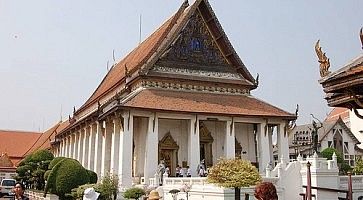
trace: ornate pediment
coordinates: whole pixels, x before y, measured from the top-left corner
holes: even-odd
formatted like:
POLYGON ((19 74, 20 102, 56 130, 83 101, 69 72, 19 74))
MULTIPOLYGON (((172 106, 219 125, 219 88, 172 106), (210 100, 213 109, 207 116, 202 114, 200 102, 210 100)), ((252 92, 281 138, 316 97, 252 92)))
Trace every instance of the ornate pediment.
POLYGON ((208 129, 203 122, 200 122, 199 128, 200 142, 211 143, 215 140, 213 138, 211 134, 211 133, 208 129))
POLYGON ((152 70, 157 72, 166 73, 171 73, 187 75, 191 75, 229 79, 240 79, 243 77, 236 72, 235 68, 229 64, 222 54, 203 19, 202 18, 199 12, 195 12, 190 18, 175 40, 155 64, 152 70))
POLYGON ((0 157, 0 167, 13 167, 14 165, 7 154, 8 153, 3 153, 0 157))
POLYGON ((169 133, 171 132, 167 132, 164 136, 159 142, 159 149, 179 149, 179 147, 176 142, 173 138, 171 134, 169 133))

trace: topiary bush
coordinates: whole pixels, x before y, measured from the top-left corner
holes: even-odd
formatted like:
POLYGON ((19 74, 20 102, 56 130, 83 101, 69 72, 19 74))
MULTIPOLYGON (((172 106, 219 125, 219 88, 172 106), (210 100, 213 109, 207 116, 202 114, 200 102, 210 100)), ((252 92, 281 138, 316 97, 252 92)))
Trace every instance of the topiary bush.
POLYGON ((95 182, 96 184, 98 180, 97 173, 93 172, 95 171, 87 170, 87 172, 89 176, 89 183, 94 184, 95 182))
POLYGON ((89 183, 89 176, 86 169, 80 164, 77 160, 68 158, 64 158, 55 165, 51 171, 48 178, 47 183, 45 190, 45 195, 49 191, 58 195, 62 199, 66 199, 66 194, 70 193, 72 189, 84 184, 89 183))
POLYGON ((48 167, 49 170, 50 168, 50 170, 59 162, 65 158, 66 157, 55 157, 50 163, 48 167))
POLYGON ((143 189, 135 187, 127 189, 124 193, 123 196, 123 197, 127 199, 136 199, 138 200, 141 196, 145 195, 145 191, 143 189))

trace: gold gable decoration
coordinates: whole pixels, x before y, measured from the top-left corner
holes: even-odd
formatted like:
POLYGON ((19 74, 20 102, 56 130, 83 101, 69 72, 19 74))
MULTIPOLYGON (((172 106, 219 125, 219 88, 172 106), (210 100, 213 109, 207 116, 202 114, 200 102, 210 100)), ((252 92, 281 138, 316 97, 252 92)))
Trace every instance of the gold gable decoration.
POLYGON ((213 137, 212 137, 211 133, 208 129, 203 122, 200 122, 199 135, 200 133, 200 141, 211 143, 214 141, 213 137))
POLYGON ((7 154, 8 153, 3 153, 0 158, 0 167, 14 167, 14 165, 7 154))
POLYGON ((169 133, 171 132, 167 132, 164 136, 159 142, 159 149, 177 149, 175 150, 179 149, 179 147, 176 142, 173 138, 171 134, 169 133))

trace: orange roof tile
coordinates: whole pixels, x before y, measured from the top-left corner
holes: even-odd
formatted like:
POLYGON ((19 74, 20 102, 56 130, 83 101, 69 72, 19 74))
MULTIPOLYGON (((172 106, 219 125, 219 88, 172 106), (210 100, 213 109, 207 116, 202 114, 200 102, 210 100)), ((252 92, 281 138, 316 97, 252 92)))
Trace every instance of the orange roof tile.
POLYGON ((297 118, 296 116, 280 109, 256 98, 251 96, 203 93, 190 92, 174 91, 167 90, 145 89, 138 94, 133 98, 124 104, 125 107, 129 107, 167 111, 195 113, 220 114, 244 116, 252 116, 285 117, 291 119, 297 118))
POLYGON ((349 109, 340 107, 334 107, 336 108, 332 109, 328 116, 326 117, 325 121, 335 121, 340 118, 344 119, 349 117, 349 109))
POLYGON ((4 130, 0 130, 0 153, 6 153, 14 164, 21 160, 27 152, 36 142, 40 137, 42 133, 34 132, 16 131, 4 130))
POLYGON ((108 73, 104 78, 98 87, 94 92, 90 98, 85 102, 77 112, 81 110, 91 104, 96 103, 99 99, 102 96, 109 92, 121 83, 121 82, 125 76, 125 65, 130 73, 131 72, 136 69, 141 67, 149 58, 169 32, 171 28, 171 23, 175 20, 174 17, 179 17, 176 13, 160 27, 137 47, 132 51, 123 59, 114 66, 108 73))

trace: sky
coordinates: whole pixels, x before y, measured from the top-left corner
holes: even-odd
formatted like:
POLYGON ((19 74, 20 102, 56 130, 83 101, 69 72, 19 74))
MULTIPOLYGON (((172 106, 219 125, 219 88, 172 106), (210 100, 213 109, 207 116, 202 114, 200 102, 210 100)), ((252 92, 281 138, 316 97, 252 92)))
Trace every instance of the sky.
MULTIPOLYGON (((73 111, 73 107, 79 108, 92 94, 107 72, 107 62, 113 63, 112 52, 115 51, 116 62, 120 60, 139 44, 140 20, 141 15, 141 38, 145 39, 178 9, 184 0, 136 0, 132 1, 116 0, 91 1, 87 0, 64 0, 60 1, 40 0, 0 0, 0 129, 12 130, 45 131, 61 119, 65 120, 73 111)), ((363 25, 363 0, 342 1, 338 0, 315 0, 293 1, 280 0, 270 1, 240 0, 208 0, 232 44, 251 74, 255 77, 259 74, 259 87, 252 91, 252 95, 292 113, 295 111, 296 104, 299 104, 298 124, 311 123, 311 113, 322 121, 331 109, 327 106, 319 79, 319 67, 314 49, 315 42, 320 39, 322 48, 330 59, 332 72, 339 69, 362 52, 359 37, 359 30, 363 25)))

